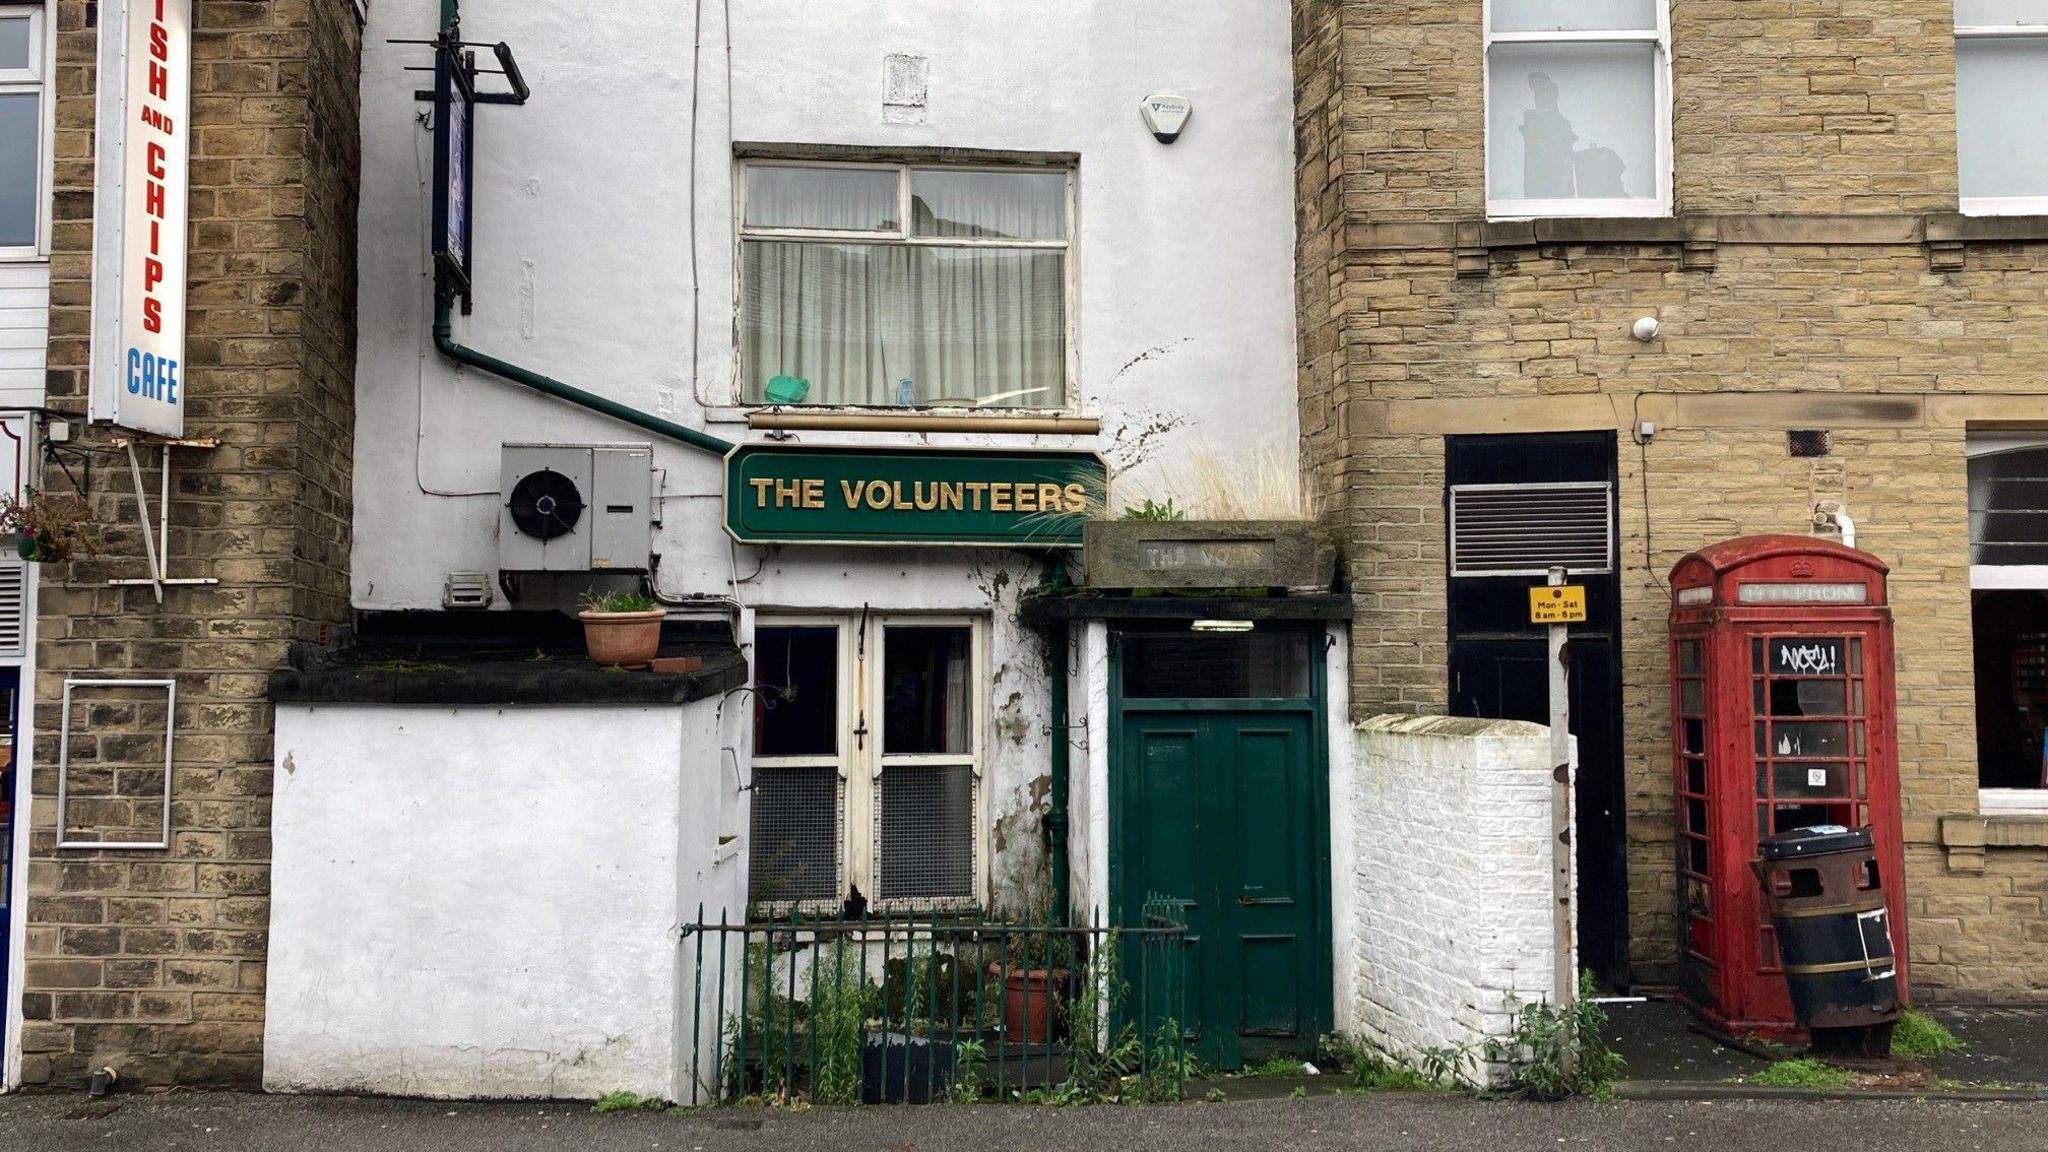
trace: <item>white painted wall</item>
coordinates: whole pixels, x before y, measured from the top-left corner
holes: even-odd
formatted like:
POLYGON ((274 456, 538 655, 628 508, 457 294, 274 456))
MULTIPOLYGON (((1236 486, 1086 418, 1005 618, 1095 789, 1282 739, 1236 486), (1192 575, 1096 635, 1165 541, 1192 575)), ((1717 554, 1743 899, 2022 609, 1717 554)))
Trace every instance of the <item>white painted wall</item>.
POLYGON ((1553 966, 1549 729, 1528 722, 1381 715, 1357 725, 1349 781, 1333 797, 1333 827, 1348 825, 1350 844, 1336 868, 1355 926, 1347 933, 1341 914, 1335 929, 1340 954, 1336 1002, 1339 1029, 1401 1059, 1416 1060, 1426 1048, 1463 1048, 1470 1053, 1460 1072, 1473 1083, 1497 1082, 1502 1069, 1483 1060, 1483 1042, 1510 1034, 1515 1003, 1549 999, 1553 966))
POLYGON ((715 726, 715 699, 678 707, 442 708, 280 705, 277 710, 272 892, 264 1082, 271 1091, 358 1091, 434 1097, 594 1097, 616 1090, 687 1099, 694 1003, 689 956, 676 935, 698 906, 739 907, 744 861, 723 822, 745 815, 718 802, 732 784, 715 726))
MULTIPOLYGON (((459 341, 731 440, 749 437, 733 398, 733 145, 837 144, 896 149, 958 148, 1078 154, 1076 411, 1103 420, 1102 436, 871 435, 862 442, 1091 448, 1135 469, 1166 469, 1202 443, 1223 455, 1295 449, 1291 30, 1286 6, 1240 2, 1162 7, 1115 0, 732 0, 730 37, 720 3, 613 0, 598 19, 578 0, 464 0, 464 37, 512 44, 535 93, 526 107, 482 107, 477 115, 476 312, 455 322, 459 341), (882 104, 885 55, 926 55, 932 74, 924 124, 889 123, 882 104), (1179 143, 1161 147, 1140 122, 1139 99, 1166 89, 1192 97, 1195 117, 1179 143)), ((427 50, 387 41, 434 34, 439 0, 377 0, 365 38, 354 602, 363 609, 438 607, 445 571, 495 568, 500 442, 643 439, 636 430, 444 361, 431 346, 426 246, 430 152, 412 95, 427 50)), ((974 612, 991 616, 992 721, 986 779, 997 900, 1025 901, 1043 860, 1035 823, 1046 765, 1044 657, 1038 640, 1013 623, 1016 595, 1041 575, 1034 560, 1005 552, 731 547, 721 528, 719 461, 673 444, 656 444, 664 475, 661 583, 670 595, 733 595, 751 608, 974 612)), ((584 585, 567 579, 553 602, 572 601, 584 585)), ((802 433, 810 444, 863 438, 802 433)))
MULTIPOLYGON (((465 37, 512 43, 535 93, 526 107, 481 107, 477 124, 476 313, 456 320, 457 339, 616 399, 734 439, 746 434, 730 404, 733 358, 732 142, 1057 152, 1080 156, 1077 218, 1079 410, 1105 420, 1100 446, 1120 463, 1161 464, 1199 439, 1213 441, 1226 457, 1261 445, 1292 453, 1295 437, 1290 28, 1287 10, 1275 4, 1136 5, 1120 0, 1017 0, 969 5, 943 0, 731 0, 730 73, 722 4, 683 5, 666 0, 614 0, 597 20, 578 0, 465 0, 465 37), (929 56, 932 76, 926 124, 885 124, 882 59, 893 52, 929 56), (1163 89, 1192 97, 1195 117, 1178 144, 1160 146, 1141 125, 1138 100, 1163 89)), ((365 38, 356 496, 355 599, 361 608, 438 606, 442 572, 494 568, 499 443, 510 440, 642 439, 635 430, 443 361, 430 345, 427 263, 428 139, 412 97, 426 49, 387 41, 434 34, 438 0, 379 0, 365 38)), ((718 526, 716 460, 666 443, 656 449, 667 475, 663 578, 672 593, 725 592, 759 557, 729 557, 718 526)), ((839 577, 835 560, 823 556, 753 580, 754 599, 775 601, 790 584, 839 577)), ((962 557, 926 552, 917 563, 964 599, 962 557)), ((1073 444, 1069 437, 1010 437, 1017 444, 1073 444)))

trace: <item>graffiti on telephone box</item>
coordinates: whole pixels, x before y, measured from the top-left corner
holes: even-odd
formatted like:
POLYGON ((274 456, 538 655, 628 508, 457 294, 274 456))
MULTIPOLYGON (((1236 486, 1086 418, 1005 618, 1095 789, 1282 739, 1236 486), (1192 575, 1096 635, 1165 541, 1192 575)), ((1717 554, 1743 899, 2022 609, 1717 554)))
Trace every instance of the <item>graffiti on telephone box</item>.
POLYGON ((1843 639, 1837 638, 1778 637, 1770 641, 1769 674, 1780 676, 1839 676, 1843 674, 1843 639))

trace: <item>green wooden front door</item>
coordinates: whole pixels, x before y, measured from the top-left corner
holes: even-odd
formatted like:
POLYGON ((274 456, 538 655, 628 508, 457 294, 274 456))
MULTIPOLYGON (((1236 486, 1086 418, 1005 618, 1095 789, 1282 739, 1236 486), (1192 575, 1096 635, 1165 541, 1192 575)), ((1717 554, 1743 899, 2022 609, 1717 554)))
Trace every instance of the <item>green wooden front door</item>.
POLYGON ((1120 707, 1120 740, 1110 769, 1117 806, 1112 862, 1123 921, 1131 924, 1148 893, 1189 901, 1184 990, 1169 990, 1157 979, 1131 984, 1152 996, 1151 1019, 1164 1019, 1183 1010, 1191 1049, 1207 1066, 1230 1069, 1277 1055, 1311 1056, 1317 1039, 1328 1028, 1327 814, 1321 781, 1320 712, 1311 701, 1123 700, 1120 707))

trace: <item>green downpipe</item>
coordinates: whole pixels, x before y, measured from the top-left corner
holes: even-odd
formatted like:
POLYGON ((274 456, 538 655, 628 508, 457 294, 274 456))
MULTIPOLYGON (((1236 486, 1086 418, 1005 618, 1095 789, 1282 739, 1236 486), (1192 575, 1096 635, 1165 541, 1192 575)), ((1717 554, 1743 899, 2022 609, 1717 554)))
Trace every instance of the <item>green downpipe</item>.
MULTIPOLYGON (((477 351, 454 341, 452 334, 452 300, 437 299, 433 329, 436 347, 448 358, 684 444, 722 457, 736 446, 730 442, 575 387, 561 381, 477 351)), ((445 36, 459 35, 459 0, 441 0, 441 30, 445 36)))
POLYGON ((733 443, 578 388, 553 378, 477 351, 454 341, 452 337, 451 304, 445 300, 437 303, 433 332, 436 345, 443 355, 451 359, 632 425, 722 457, 736 447, 733 443))

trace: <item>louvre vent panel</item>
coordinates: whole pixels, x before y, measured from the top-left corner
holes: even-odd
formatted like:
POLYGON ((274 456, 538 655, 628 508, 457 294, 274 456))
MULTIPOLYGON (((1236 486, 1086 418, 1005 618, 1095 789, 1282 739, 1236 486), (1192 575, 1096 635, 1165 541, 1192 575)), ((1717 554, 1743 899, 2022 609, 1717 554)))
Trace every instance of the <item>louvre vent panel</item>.
POLYGON ((1612 488, 1605 483, 1456 485, 1450 491, 1452 576, 1545 575, 1552 566, 1563 566, 1572 574, 1599 574, 1613 571, 1612 488))
POLYGON ((0 563, 0 656, 17 657, 25 655, 26 629, 25 616, 28 566, 24 563, 0 563))

